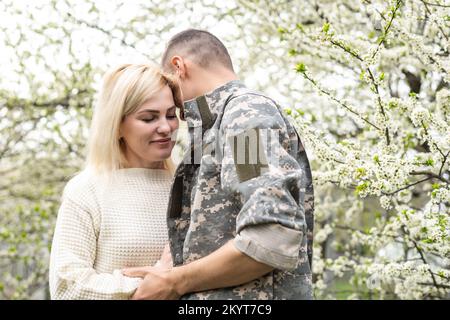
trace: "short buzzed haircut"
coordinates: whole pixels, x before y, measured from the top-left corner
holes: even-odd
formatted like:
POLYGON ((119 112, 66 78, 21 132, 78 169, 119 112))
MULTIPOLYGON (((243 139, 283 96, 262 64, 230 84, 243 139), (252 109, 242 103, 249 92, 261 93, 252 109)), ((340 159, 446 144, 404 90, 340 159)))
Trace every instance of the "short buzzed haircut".
POLYGON ((178 55, 187 57, 202 68, 207 69, 213 65, 218 63, 232 71, 234 71, 230 56, 224 44, 215 36, 207 31, 194 29, 188 29, 177 34, 170 39, 164 52, 161 64, 164 70, 168 71, 172 71, 173 66, 170 65, 170 60, 174 55, 178 55))

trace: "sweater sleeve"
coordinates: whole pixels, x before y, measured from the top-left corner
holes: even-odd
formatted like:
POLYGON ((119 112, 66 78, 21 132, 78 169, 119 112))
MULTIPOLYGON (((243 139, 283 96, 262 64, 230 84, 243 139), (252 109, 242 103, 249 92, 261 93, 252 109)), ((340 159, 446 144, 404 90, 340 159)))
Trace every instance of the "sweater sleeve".
POLYGON ((50 294, 52 299, 88 300, 93 299, 129 299, 139 285, 141 279, 127 277, 121 274, 120 270, 115 270, 111 273, 99 273, 93 268, 96 256, 97 237, 98 233, 99 214, 89 199, 85 201, 77 201, 81 197, 71 197, 72 190, 67 190, 67 196, 64 196, 58 214, 51 252, 49 276, 50 294))

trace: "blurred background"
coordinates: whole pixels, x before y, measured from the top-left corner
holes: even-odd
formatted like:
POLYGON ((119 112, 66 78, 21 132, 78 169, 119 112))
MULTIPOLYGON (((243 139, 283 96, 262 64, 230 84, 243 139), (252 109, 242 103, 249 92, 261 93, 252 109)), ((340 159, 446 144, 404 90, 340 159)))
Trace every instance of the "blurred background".
MULTIPOLYGON (((103 74, 110 67, 123 63, 151 61, 158 64, 166 42, 175 33, 191 27, 208 30, 220 38, 230 51, 236 71, 247 85, 262 91, 278 100, 299 130, 312 164, 316 198, 316 219, 313 269, 316 299, 448 299, 450 291, 450 226, 449 222, 450 182, 450 108, 449 69, 450 1, 305 0, 159 1, 144 0, 128 1, 51 0, 21 1, 0 0, 0 299, 48 299, 48 263, 52 236, 62 190, 66 182, 83 167, 90 120, 103 74)), ((175 159, 183 152, 184 134, 181 130, 175 159)))

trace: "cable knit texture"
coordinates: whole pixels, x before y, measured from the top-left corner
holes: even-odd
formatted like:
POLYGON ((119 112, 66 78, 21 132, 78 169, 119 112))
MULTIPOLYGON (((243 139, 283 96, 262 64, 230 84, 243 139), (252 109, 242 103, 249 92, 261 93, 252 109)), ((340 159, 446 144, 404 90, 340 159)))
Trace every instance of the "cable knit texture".
POLYGON ((59 210, 51 252, 49 280, 51 299, 129 299, 140 283, 141 279, 122 276, 120 268, 154 265, 159 259, 168 240, 166 218, 166 212, 172 177, 168 171, 156 169, 132 168, 119 170, 107 177, 96 176, 84 170, 68 182, 64 191, 61 206, 59 210))

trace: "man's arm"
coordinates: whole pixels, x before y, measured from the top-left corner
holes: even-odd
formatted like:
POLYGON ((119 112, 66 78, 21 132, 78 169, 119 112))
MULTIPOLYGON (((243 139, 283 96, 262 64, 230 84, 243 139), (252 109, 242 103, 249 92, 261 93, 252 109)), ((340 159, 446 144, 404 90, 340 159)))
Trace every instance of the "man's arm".
POLYGON ((232 241, 229 242, 209 255, 186 265, 174 268, 172 277, 175 282, 175 287, 177 292, 182 295, 188 293, 240 285, 263 276, 275 268, 257 261, 236 249, 232 241))
POLYGON ((258 278, 271 271, 275 268, 259 262, 242 253, 235 248, 233 241, 229 241, 228 243, 209 255, 185 265, 175 267, 168 271, 162 272, 160 270, 149 268, 131 268, 123 270, 124 275, 135 277, 140 276, 145 276, 144 280, 134 295, 132 299, 176 299, 183 295, 188 293, 239 285, 258 278))

